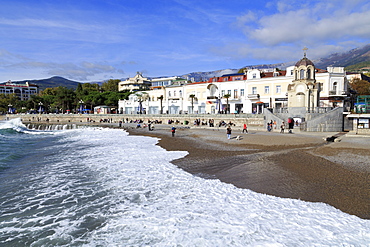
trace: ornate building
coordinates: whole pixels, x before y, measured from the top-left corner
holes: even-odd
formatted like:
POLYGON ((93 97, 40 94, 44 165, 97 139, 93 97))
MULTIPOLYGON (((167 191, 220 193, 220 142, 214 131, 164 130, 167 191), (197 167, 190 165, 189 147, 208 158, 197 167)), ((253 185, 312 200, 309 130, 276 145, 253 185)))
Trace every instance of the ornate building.
POLYGON ((299 61, 295 65, 293 73, 294 75, 294 80, 288 86, 288 107, 298 107, 313 108, 319 106, 319 102, 320 96, 319 97, 320 89, 320 84, 316 82, 315 76, 316 74, 316 70, 313 62, 306 57, 306 53, 304 53, 304 57, 299 61))
POLYGON ((144 78, 140 72, 136 72, 138 73, 132 78, 130 78, 125 81, 123 81, 119 82, 118 86, 119 88, 118 89, 119 91, 123 91, 127 90, 131 92, 148 90, 151 86, 152 83, 151 82, 148 78, 144 78))

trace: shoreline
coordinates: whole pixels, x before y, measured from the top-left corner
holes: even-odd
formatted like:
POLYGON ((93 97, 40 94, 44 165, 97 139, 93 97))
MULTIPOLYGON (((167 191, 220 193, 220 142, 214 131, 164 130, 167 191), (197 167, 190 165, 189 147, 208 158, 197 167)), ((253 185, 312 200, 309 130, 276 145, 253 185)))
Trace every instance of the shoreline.
MULTIPOLYGON (((343 135, 340 142, 325 142, 324 138, 338 134, 331 132, 298 132, 280 134, 278 130, 268 132, 255 127, 248 128, 249 134, 242 134, 239 126, 233 128, 232 139, 226 139, 226 127, 192 127, 177 125, 175 137, 171 136, 170 130, 173 125, 161 124, 155 125, 154 131, 148 131, 147 127, 137 129, 135 123, 123 123, 121 127, 116 123, 91 123, 70 122, 57 124, 64 124, 80 126, 117 128, 126 130, 130 135, 152 136, 159 139, 158 145, 169 151, 187 151, 189 155, 171 162, 185 171, 197 176, 209 179, 218 179, 223 182, 231 184, 239 188, 248 189, 260 193, 280 197, 298 199, 311 202, 323 202, 349 214, 365 219, 370 219, 369 191, 368 186, 370 179, 370 152, 369 137, 343 135), (239 134, 242 140, 235 140, 239 134)), ((34 125, 55 125, 54 123, 40 122, 33 122, 34 125)))
POLYGON ((276 131, 271 133, 262 131, 250 130, 248 134, 241 134, 240 127, 233 130, 232 139, 227 140, 225 128, 213 129, 199 127, 187 128, 178 128, 174 138, 170 132, 171 125, 156 125, 155 131, 150 131, 146 128, 136 129, 134 124, 124 124, 123 128, 131 135, 138 135, 155 137, 160 139, 158 145, 169 151, 187 151, 189 154, 183 158, 171 161, 174 165, 194 175, 210 179, 218 179, 223 182, 232 184, 237 187, 252 190, 256 192, 279 197, 298 199, 311 202, 322 202, 330 205, 344 212, 366 219, 370 219, 369 188, 370 167, 367 163, 370 157, 370 147, 366 146, 368 138, 349 137, 343 136, 341 142, 326 143, 323 138, 335 133, 307 133, 281 134, 276 131), (241 136, 241 140, 235 140, 237 135, 241 136))

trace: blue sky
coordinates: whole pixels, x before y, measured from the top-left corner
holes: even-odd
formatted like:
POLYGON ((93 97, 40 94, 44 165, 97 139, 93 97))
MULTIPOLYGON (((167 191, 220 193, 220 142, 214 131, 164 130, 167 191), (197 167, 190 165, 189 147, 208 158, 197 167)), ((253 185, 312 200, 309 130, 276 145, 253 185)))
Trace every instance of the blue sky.
POLYGON ((151 1, 123 0, 2 0, 0 10, 0 81, 48 78, 55 75, 78 81, 84 82, 126 78, 135 75, 138 70, 148 77, 181 75, 192 72, 226 69, 235 69, 250 65, 296 61, 302 58, 304 45, 308 47, 307 56, 312 60, 337 52, 342 52, 370 43, 370 2, 366 0, 287 1, 211 0, 204 1, 182 0, 155 0, 151 1))

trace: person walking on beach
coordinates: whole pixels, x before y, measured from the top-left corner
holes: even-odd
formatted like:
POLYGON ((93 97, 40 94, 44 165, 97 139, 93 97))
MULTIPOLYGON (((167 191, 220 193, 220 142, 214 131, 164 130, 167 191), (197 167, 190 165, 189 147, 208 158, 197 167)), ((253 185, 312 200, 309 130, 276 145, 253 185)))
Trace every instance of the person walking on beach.
POLYGON ((280 133, 284 133, 285 125, 284 121, 283 121, 280 127, 281 129, 280 133))
POLYGON ((247 129, 247 125, 248 124, 244 123, 242 133, 246 132, 247 133, 248 133, 247 129))
POLYGON ((228 126, 226 130, 227 134, 227 138, 230 139, 231 138, 231 134, 232 130, 230 126, 228 126))
POLYGON ((171 129, 172 135, 173 138, 175 135, 175 133, 176 129, 174 125, 171 129))

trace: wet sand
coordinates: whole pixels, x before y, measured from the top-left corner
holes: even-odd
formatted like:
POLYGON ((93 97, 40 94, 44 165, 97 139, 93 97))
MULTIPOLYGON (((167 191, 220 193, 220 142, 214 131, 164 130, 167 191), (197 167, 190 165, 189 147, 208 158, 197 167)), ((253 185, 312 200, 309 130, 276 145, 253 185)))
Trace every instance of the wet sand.
POLYGON ((174 138, 170 135, 170 126, 162 125, 157 125, 154 131, 150 131, 146 128, 135 129, 133 124, 125 124, 124 128, 132 135, 146 135, 160 138, 159 145, 169 151, 181 150, 189 153, 186 157, 173 161, 174 164, 188 172, 201 177, 212 179, 217 179, 235 186, 274 196, 299 199, 312 202, 324 202, 347 213, 366 219, 370 219, 370 138, 353 137, 341 136, 341 142, 326 143, 322 138, 337 133, 306 133, 282 134, 275 132, 270 133, 263 131, 250 130, 248 134, 241 134, 239 128, 235 128, 231 139, 227 140, 225 128, 206 129, 202 128, 186 128, 179 125, 174 138), (242 140, 235 140, 237 135, 241 136, 242 140))

